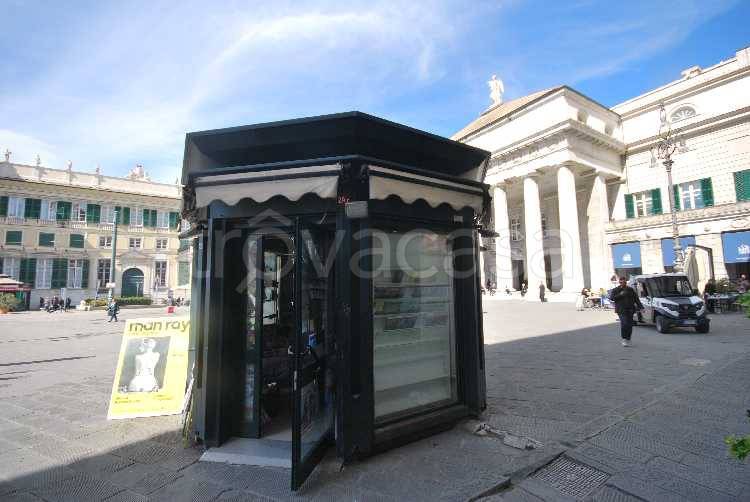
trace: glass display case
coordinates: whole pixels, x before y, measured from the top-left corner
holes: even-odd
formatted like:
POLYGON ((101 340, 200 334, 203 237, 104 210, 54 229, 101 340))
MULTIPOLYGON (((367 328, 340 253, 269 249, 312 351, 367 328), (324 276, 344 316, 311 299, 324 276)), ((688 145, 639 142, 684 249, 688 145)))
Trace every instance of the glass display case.
POLYGON ((374 240, 374 254, 382 259, 375 265, 373 283, 374 384, 375 420, 380 422, 427 408, 444 405, 457 400, 456 381, 452 275, 452 250, 447 235, 428 232, 414 234, 382 233, 374 240))

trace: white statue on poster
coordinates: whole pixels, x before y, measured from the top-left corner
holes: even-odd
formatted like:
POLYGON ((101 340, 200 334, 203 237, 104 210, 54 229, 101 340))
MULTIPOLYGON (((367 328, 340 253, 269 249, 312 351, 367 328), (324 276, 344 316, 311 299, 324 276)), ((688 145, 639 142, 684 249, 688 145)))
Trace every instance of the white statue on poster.
POLYGON ((153 338, 142 339, 139 347, 140 353, 135 356, 135 374, 128 386, 128 392, 151 392, 158 391, 160 386, 156 378, 155 371, 160 358, 160 353, 153 350, 156 348, 156 342, 153 338))

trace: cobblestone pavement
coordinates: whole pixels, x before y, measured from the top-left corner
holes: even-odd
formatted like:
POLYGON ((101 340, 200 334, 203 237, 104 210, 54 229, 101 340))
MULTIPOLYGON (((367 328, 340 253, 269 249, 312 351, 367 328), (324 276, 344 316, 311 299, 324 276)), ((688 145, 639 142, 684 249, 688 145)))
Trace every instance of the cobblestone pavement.
MULTIPOLYGON (((36 501, 255 500, 464 500, 485 496, 486 500, 710 500, 750 500, 750 467, 727 458, 722 436, 749 430, 743 412, 750 404, 750 321, 739 315, 714 316, 711 334, 679 333, 659 335, 650 327, 636 327, 633 348, 620 347, 612 312, 577 312, 568 304, 544 304, 486 299, 485 308, 486 359, 489 407, 483 419, 494 427, 544 442, 543 449, 519 451, 492 437, 470 434, 469 424, 342 468, 331 453, 297 494, 290 493, 288 470, 196 462, 201 450, 182 447, 175 416, 106 422, 106 411, 123 324, 108 324, 102 312, 55 314, 34 313, 0 316, 0 500, 36 501)), ((151 311, 123 311, 123 317, 155 316, 151 311)))

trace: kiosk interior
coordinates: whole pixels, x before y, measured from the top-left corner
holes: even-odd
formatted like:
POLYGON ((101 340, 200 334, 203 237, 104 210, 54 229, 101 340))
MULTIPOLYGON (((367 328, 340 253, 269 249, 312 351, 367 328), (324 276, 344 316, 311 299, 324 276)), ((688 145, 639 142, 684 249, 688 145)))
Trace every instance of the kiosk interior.
POLYGON ((488 187, 482 183, 488 152, 357 112, 341 114, 187 134, 183 170, 184 216, 192 226, 182 237, 194 237, 191 346, 194 359, 194 434, 209 447, 206 458, 242 463, 291 467, 291 488, 298 489, 330 445, 345 462, 449 428, 460 418, 480 413, 486 407, 477 232, 489 202, 488 187))

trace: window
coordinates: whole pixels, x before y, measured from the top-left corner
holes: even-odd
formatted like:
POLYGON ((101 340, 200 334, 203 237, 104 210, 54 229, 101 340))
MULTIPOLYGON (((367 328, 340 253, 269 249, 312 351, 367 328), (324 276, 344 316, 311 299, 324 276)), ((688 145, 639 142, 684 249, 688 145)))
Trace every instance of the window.
POLYGON ((192 239, 180 239, 179 244, 178 252, 182 252, 191 249, 192 239))
POLYGON ((5 217, 7 216, 8 208, 8 197, 6 196, 0 196, 0 217, 5 217))
POLYGON ((155 287, 165 287, 167 284, 167 261, 156 261, 154 269, 154 283, 155 287))
POLYGON ((675 185, 675 191, 676 209, 696 209, 705 207, 702 180, 692 181, 675 185))
POLYGON ((39 259, 36 263, 36 269, 35 288, 40 289, 50 289, 52 285, 52 273, 53 259, 39 259))
POLYGON ((8 197, 8 202, 7 217, 24 218, 25 205, 24 198, 18 197, 8 197))
POLYGON ((75 260, 69 260, 67 278, 67 287, 79 289, 88 287, 88 260, 77 259, 75 260))
POLYGON ((72 248, 84 248, 84 235, 80 234, 70 234, 70 238, 69 247, 72 248))
POLYGON ((113 206, 101 206, 100 217, 100 221, 103 223, 114 223, 114 216, 115 212, 113 206))
POLYGON ((179 229, 180 219, 180 214, 177 212, 169 212, 169 228, 175 230, 179 229))
POLYGON ((510 221, 510 237, 512 241, 521 241, 522 239, 521 221, 520 216, 516 215, 517 216, 511 216, 510 221))
POLYGON ((158 211, 157 214, 157 221, 156 226, 160 228, 169 228, 169 214, 168 212, 158 211))
POLYGON ((184 261, 180 261, 178 264, 178 286, 184 286, 189 284, 190 278, 190 262, 184 261))
POLYGON ((87 204, 87 210, 86 221, 90 223, 99 223, 101 220, 101 206, 97 204, 87 204))
POLYGON ((26 258, 20 260, 19 275, 19 280, 27 284, 31 285, 35 284, 37 261, 35 258, 26 258))
POLYGON ((41 200, 41 207, 40 220, 53 221, 57 219, 57 201, 41 200))
POLYGON ((72 220, 74 221, 83 222, 87 221, 87 213, 86 215, 87 208, 87 204, 84 202, 75 202, 72 206, 72 220))
POLYGON ((168 239, 164 238, 158 238, 160 239, 156 239, 156 249, 159 250, 164 250, 168 248, 168 239))
POLYGON ((10 230, 6 232, 5 244, 8 245, 18 245, 18 246, 22 245, 22 231, 10 231, 10 230))
POLYGON ((132 249, 137 249, 141 248, 141 244, 142 240, 141 238, 130 238, 129 241, 129 248, 132 249))
POLYGON ((157 211, 152 209, 142 209, 142 217, 143 223, 141 224, 145 227, 157 227, 157 211))
POLYGON ((672 113, 670 118, 671 122, 676 122, 690 118, 695 116, 696 114, 695 110, 691 107, 687 106, 684 106, 679 108, 672 113))
POLYGON ((58 258, 52 260, 52 272, 51 287, 54 289, 63 288, 67 286, 68 264, 68 260, 64 258, 58 258))
POLYGON ((2 273, 16 280, 20 280, 20 259, 15 257, 4 257, 2 265, 2 273))
POLYGON ((36 199, 26 198, 24 206, 24 217, 31 219, 39 219, 41 212, 41 199, 36 199))
POLYGON ((131 219, 131 226, 143 226, 143 210, 140 208, 133 208, 130 213, 131 219))
POLYGON ((659 188, 632 194, 625 194, 626 215, 628 218, 639 217, 662 214, 661 192, 659 188))
POLYGON ((99 239, 99 247, 102 248, 111 248, 112 246, 112 236, 100 236, 99 239))
POLYGON ((734 172, 734 180, 735 184, 736 198, 737 202, 745 201, 750 200, 750 170, 743 170, 745 171, 734 172))
POLYGON ((39 235, 38 246, 43 247, 55 247, 55 233, 50 233, 40 232, 39 235))
POLYGON ((110 273, 111 259, 99 259, 97 263, 97 288, 105 288, 106 284, 110 282, 110 273))
POLYGON ((71 219, 72 206, 71 202, 59 201, 56 204, 56 219, 59 221, 66 221, 71 219))
POLYGON ((377 232, 373 239, 374 353, 374 397, 375 421, 380 422, 411 413, 452 403, 457 400, 456 357, 454 305, 452 285, 452 248, 447 234, 423 231, 404 234, 377 232))

